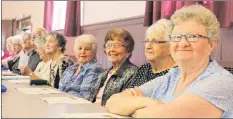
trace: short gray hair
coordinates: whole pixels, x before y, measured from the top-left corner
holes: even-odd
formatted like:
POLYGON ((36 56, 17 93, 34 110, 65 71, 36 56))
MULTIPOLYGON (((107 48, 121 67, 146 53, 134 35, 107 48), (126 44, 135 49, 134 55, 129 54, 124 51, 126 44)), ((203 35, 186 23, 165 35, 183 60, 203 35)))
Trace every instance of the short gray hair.
POLYGON ((74 50, 75 54, 76 53, 76 49, 78 44, 78 40, 80 42, 86 43, 88 43, 92 44, 92 50, 96 55, 97 50, 97 46, 96 39, 93 35, 89 34, 84 34, 79 36, 75 39, 74 50))
POLYGON ((30 32, 30 33, 25 32, 23 35, 23 38, 26 36, 30 37, 28 38, 31 39, 33 35, 34 34, 30 32))
POLYGON ((165 19, 161 19, 159 20, 155 23, 152 24, 146 31, 146 36, 144 37, 148 38, 147 37, 152 35, 155 36, 161 37, 164 39, 155 39, 158 40, 169 40, 168 37, 168 36, 172 31, 172 22, 169 20, 165 19))
POLYGON ((175 12, 171 17, 171 20, 174 26, 179 22, 185 20, 193 19, 205 26, 206 26, 206 29, 208 36, 212 40, 219 40, 220 38, 220 24, 215 15, 209 10, 201 5, 192 5, 190 6, 184 7, 176 11, 175 12))
POLYGON ((7 38, 6 42, 11 42, 11 44, 14 37, 12 36, 11 36, 7 38))
POLYGON ((21 35, 15 35, 14 37, 13 35, 12 43, 15 44, 22 45, 23 39, 21 35))

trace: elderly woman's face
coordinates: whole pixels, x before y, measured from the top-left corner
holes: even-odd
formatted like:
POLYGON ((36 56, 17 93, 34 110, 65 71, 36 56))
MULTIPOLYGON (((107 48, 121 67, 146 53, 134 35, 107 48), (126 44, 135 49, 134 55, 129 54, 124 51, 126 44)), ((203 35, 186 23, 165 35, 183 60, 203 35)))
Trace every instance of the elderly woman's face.
POLYGON ((55 53, 60 51, 58 50, 61 50, 61 46, 60 48, 59 45, 55 37, 51 35, 50 34, 47 38, 46 36, 45 50, 46 53, 50 55, 55 53))
POLYGON ((149 61, 153 62, 157 59, 167 57, 169 54, 170 56, 169 45, 167 42, 156 42, 159 41, 165 41, 164 38, 164 37, 153 34, 152 35, 148 35, 146 36, 146 40, 147 42, 145 44, 145 54, 148 61, 151 62, 149 61))
POLYGON ((77 43, 77 48, 75 48, 76 52, 76 57, 78 62, 81 63, 87 63, 94 59, 95 55, 95 53, 93 51, 92 47, 92 43, 86 43, 79 41, 77 43))
MULTIPOLYGON (((212 51, 216 43, 215 41, 208 42, 210 41, 208 39, 199 37, 197 42, 188 42, 186 38, 184 37, 182 37, 180 41, 176 42, 172 42, 171 40, 170 47, 171 52, 173 59, 177 62, 182 62, 197 61, 202 61, 208 58, 212 51)), ((175 26, 172 32, 172 34, 198 34, 204 36, 208 36, 206 31, 206 27, 198 22, 194 20, 187 20, 185 21, 181 21, 176 25, 175 26)))
POLYGON ((109 61, 113 63, 120 63, 129 56, 129 53, 127 53, 126 48, 126 47, 123 40, 110 40, 105 44, 105 48, 106 54, 107 56, 109 61))
POLYGON ((12 44, 12 51, 14 54, 18 54, 22 49, 22 46, 18 44, 12 44))
POLYGON ((37 47, 36 51, 40 56, 41 59, 45 59, 44 58, 48 57, 48 56, 45 51, 45 47, 41 46, 39 47, 37 47))

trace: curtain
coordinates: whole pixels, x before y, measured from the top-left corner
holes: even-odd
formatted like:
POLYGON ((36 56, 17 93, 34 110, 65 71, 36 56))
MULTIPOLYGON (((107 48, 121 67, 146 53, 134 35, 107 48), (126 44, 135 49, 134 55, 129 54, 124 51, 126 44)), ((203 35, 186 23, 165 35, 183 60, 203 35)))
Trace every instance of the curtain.
POLYGON ((148 1, 146 2, 145 13, 144 22, 144 26, 149 26, 158 20, 162 18, 170 19, 170 17, 175 11, 175 10, 179 9, 184 6, 193 5, 191 4, 197 3, 202 5, 209 9, 215 14, 218 19, 220 23, 221 27, 230 27, 233 23, 233 1, 213 1, 206 0, 202 1, 148 1))
POLYGON ((81 34, 80 18, 81 14, 80 16, 80 1, 67 1, 66 17, 65 26, 64 32, 65 36, 76 36, 81 34))
POLYGON ((53 15, 53 1, 45 1, 44 14, 44 23, 43 27, 48 31, 50 31, 48 32, 52 31, 52 27, 53 15))

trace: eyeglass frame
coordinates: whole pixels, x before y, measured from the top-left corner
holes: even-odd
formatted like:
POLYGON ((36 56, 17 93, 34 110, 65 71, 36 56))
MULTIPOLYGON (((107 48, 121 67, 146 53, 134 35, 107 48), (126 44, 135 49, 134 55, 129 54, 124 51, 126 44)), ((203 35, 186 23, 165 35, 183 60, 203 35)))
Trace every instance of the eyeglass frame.
POLYGON ((104 44, 104 48, 109 49, 114 46, 115 47, 117 48, 121 47, 125 47, 127 46, 117 43, 110 43, 108 44, 104 44), (105 46, 107 45, 112 45, 109 47, 105 46), (117 46, 118 47, 116 47, 116 46, 117 46))
POLYGON ((169 43, 169 41, 165 40, 153 40, 149 41, 148 39, 141 42, 146 44, 147 43, 158 44, 162 44, 169 43))
POLYGON ((171 34, 167 35, 169 36, 169 41, 172 42, 180 42, 184 36, 185 38, 185 40, 189 42, 196 42, 200 39, 198 38, 203 38, 208 40, 209 42, 210 40, 210 38, 206 36, 198 34, 171 34), (196 41, 192 41, 188 40, 187 35, 197 36, 197 40, 196 41), (171 37, 172 35, 177 36, 181 36, 181 38, 179 38, 179 41, 174 41, 170 40, 173 39, 171 37))

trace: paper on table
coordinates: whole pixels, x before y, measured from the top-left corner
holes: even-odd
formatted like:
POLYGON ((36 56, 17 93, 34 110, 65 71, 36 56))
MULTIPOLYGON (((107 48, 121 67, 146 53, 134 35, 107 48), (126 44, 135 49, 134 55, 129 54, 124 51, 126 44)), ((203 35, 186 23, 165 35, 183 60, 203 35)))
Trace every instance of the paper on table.
POLYGON ((109 113, 64 113, 66 114, 61 114, 62 118, 129 118, 131 117, 127 117, 113 114, 109 113))
POLYGON ((2 76, 2 79, 31 79, 31 77, 29 76, 15 75, 17 76, 2 76))
POLYGON ((48 88, 18 88, 16 89, 26 94, 53 94, 62 93, 59 91, 54 89, 48 88))
POLYGON ((10 83, 22 84, 23 83, 30 83, 30 80, 9 80, 10 83))
POLYGON ((88 103, 92 103, 88 101, 81 98, 66 97, 40 97, 41 100, 45 101, 50 104, 79 104, 88 103))
POLYGON ((2 76, 16 76, 18 74, 13 73, 10 71, 2 71, 2 76))

